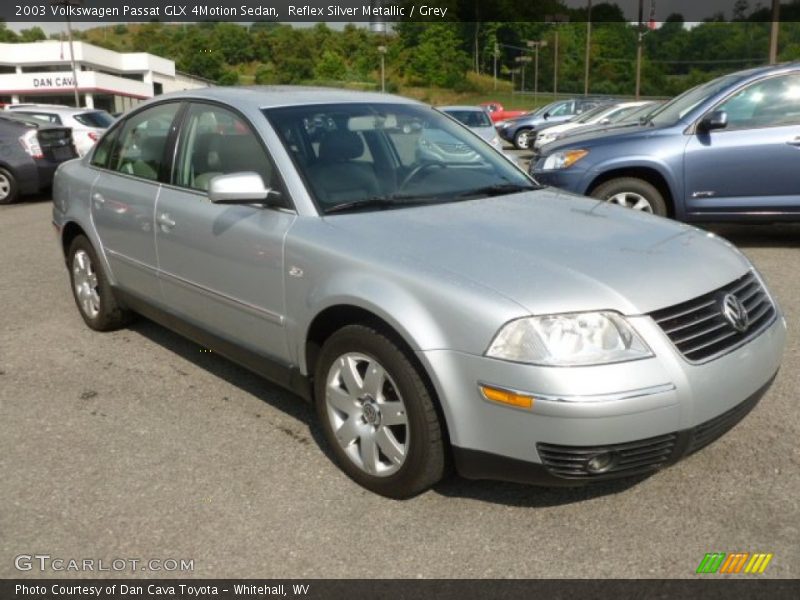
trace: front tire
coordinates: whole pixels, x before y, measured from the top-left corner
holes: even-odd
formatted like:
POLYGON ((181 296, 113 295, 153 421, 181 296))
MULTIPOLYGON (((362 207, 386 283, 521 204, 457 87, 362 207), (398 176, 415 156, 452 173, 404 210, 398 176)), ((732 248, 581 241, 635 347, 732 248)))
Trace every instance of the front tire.
POLYGON ((18 185, 15 178, 11 172, 3 168, 0 168, 0 204, 10 204, 17 201, 19 194, 18 185))
POLYGON ((131 313, 120 305, 114 295, 103 267, 90 241, 84 235, 79 235, 71 243, 68 252, 68 264, 72 293, 83 320, 92 329, 98 331, 110 331, 124 327, 131 319, 131 313))
POLYGON ((424 491, 439 481, 445 473, 445 447, 442 429, 433 399, 420 373, 404 350, 384 333, 366 325, 349 325, 334 333, 323 345, 315 373, 315 405, 322 429, 340 467, 349 477, 367 489, 381 495, 397 499, 408 498, 424 491))
POLYGON ((591 192, 592 197, 625 207, 653 214, 664 217, 668 216, 667 206, 663 196, 657 188, 648 182, 641 179, 630 177, 624 177, 610 180, 600 185, 591 192))

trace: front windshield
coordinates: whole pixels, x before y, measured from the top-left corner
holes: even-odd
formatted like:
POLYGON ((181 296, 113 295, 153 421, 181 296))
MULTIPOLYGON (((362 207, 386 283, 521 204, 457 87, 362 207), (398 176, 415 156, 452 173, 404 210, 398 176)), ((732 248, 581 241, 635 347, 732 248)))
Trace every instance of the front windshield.
POLYGON ((328 213, 350 210, 373 210, 455 201, 532 189, 538 187, 531 179, 502 155, 468 130, 444 115, 428 107, 408 104, 366 103, 311 105, 265 109, 264 113, 278 134, 321 212, 328 213))
POLYGON ((587 123, 602 113, 611 109, 607 106, 603 105, 604 106, 598 106, 589 110, 585 112, 577 118, 572 121, 574 123, 587 123))
POLYGON ((483 110, 457 109, 446 109, 442 111, 451 116, 466 126, 473 128, 488 128, 493 127, 492 123, 488 115, 483 110))
POLYGON ((696 107, 707 99, 715 95, 726 88, 739 79, 742 75, 727 75, 698 86, 687 91, 668 102, 648 116, 648 121, 656 125, 671 125, 677 123, 696 107))

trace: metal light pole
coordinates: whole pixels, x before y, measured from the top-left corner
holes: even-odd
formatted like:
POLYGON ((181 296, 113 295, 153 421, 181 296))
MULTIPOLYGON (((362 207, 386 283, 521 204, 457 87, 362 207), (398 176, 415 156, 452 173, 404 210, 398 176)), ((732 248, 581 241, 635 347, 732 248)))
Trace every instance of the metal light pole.
POLYGON ((591 45, 591 37, 592 29, 591 22, 592 0, 588 0, 587 13, 587 26, 586 37, 585 60, 584 87, 584 95, 588 97, 589 91, 590 63, 591 45))
POLYGON ((519 56, 515 58, 515 62, 519 63, 521 71, 521 92, 524 93, 525 89, 525 68, 526 64, 531 62, 531 56, 519 56))
POLYGON ((499 51, 499 47, 497 42, 495 42, 494 45, 493 68, 493 79, 494 87, 495 91, 497 88, 497 63, 499 51))
POLYGON ((381 64, 381 91, 385 93, 385 55, 387 51, 387 46, 381 45, 377 47, 380 54, 381 64))
POLYGON ((51 5, 56 6, 64 6, 67 12, 66 21, 68 33, 70 56, 75 104, 76 108, 80 107, 79 93, 78 88, 77 74, 74 56, 73 37, 70 18, 69 15, 69 6, 79 6, 82 4, 82 0, 51 0, 51 5))
POLYGON ((554 75, 553 92, 554 100, 558 92, 558 80, 559 46, 559 38, 558 25, 561 23, 565 23, 569 21, 569 16, 564 14, 557 14, 555 15, 549 15, 545 17, 545 22, 553 23, 555 27, 554 44, 554 75))
POLYGON ((772 0, 772 22, 770 39, 769 64, 777 64, 778 43, 780 20, 780 0, 772 0))
POLYGON ((537 105, 538 95, 539 64, 539 49, 547 46, 547 41, 528 40, 527 42, 527 46, 534 49, 534 57, 535 55, 534 64, 535 64, 534 71, 534 105, 537 105))

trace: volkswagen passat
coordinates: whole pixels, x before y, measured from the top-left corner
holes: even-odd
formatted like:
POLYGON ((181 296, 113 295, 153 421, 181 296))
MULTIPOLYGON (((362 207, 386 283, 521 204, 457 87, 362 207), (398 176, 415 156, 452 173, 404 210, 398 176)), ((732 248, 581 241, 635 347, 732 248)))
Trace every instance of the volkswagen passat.
POLYGON ((327 439, 343 471, 366 488, 391 497, 408 497, 438 482, 451 462, 463 476, 568 485, 652 472, 713 441, 740 420, 765 392, 780 366, 786 326, 778 306, 752 265, 726 241, 691 227, 593 200, 541 188, 478 138, 446 116, 415 102, 394 96, 300 88, 210 89, 162 96, 135 109, 114 124, 87 156, 60 167, 54 185, 54 213, 77 306, 88 327, 102 331, 123 327, 134 313, 144 314, 313 401, 327 439), (479 157, 468 163, 417 159, 420 132, 433 130, 479 157))

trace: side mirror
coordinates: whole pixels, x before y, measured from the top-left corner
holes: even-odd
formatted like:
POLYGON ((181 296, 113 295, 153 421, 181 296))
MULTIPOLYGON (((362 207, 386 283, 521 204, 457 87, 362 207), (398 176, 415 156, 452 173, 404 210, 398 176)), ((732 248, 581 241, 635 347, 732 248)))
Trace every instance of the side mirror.
POLYGON ((726 112, 722 110, 718 110, 705 115, 698 124, 698 130, 706 132, 717 129, 722 129, 728 126, 728 116, 726 112))
POLYGON ((208 196, 211 202, 217 204, 238 204, 261 203, 273 206, 279 206, 283 204, 274 200, 281 200, 281 193, 270 188, 266 188, 260 174, 253 172, 241 172, 221 175, 212 178, 209 185, 208 196), (270 202, 270 198, 275 199, 270 202))
POLYGON ((549 111, 544 113, 543 117, 546 121, 550 116, 550 112, 549 111))

